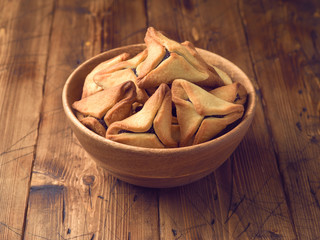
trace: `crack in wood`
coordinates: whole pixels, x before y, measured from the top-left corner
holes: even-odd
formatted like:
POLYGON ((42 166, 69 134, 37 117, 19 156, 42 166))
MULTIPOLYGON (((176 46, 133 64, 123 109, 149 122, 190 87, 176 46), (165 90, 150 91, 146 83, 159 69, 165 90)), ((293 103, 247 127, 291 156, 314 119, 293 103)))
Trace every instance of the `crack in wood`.
POLYGON ((32 144, 32 145, 20 147, 15 149, 11 149, 7 151, 2 152, 0 153, 0 157, 11 153, 23 150, 30 148, 34 148, 35 146, 35 144, 32 144))
MULTIPOLYGON (((37 132, 38 129, 36 128, 30 131, 26 134, 24 135, 11 145, 5 150, 4 151, 0 153, 0 156, 4 155, 12 151, 20 150, 21 149, 21 147, 17 149, 11 149, 15 146, 21 142, 25 139, 30 135, 35 132, 37 132)), ((30 146, 26 146, 22 147, 22 148, 27 147, 32 147, 30 146)), ((31 145, 34 146, 36 145, 31 145)))
POLYGON ((95 234, 93 233, 91 238, 90 239, 90 240, 94 240, 95 236, 95 234))
POLYGON ((200 216, 204 221, 206 225, 210 227, 210 228, 214 233, 214 229, 211 223, 212 221, 211 222, 205 218, 205 215, 204 217, 203 213, 191 199, 191 197, 190 199, 188 195, 188 198, 187 198, 191 205, 192 205, 193 209, 197 210, 195 211, 197 212, 201 215, 200 216))
POLYGON ((62 212, 62 223, 64 224, 66 214, 66 210, 65 207, 66 209, 65 204, 65 200, 63 195, 63 199, 62 212))
POLYGON ((30 194, 41 194, 49 200, 50 199, 55 199, 53 198, 57 195, 60 195, 65 190, 65 186, 63 185, 55 185, 47 184, 45 185, 35 185, 30 187, 30 194))
MULTIPOLYGON (((134 201, 125 209, 121 208, 123 212, 123 213, 120 218, 118 224, 115 225, 118 226, 129 212, 133 207, 136 203, 136 201, 134 201)), ((144 194, 144 192, 140 193, 143 194, 144 194)), ((141 197, 141 196, 142 195, 138 196, 141 197)))
POLYGON ((315 191, 311 185, 311 182, 308 175, 307 178, 308 182, 311 195, 315 202, 315 205, 318 206, 316 207, 320 209, 320 203, 318 198, 317 197, 316 191, 315 191))
POLYGON ((234 203, 229 207, 227 219, 225 220, 225 224, 229 221, 232 216, 234 215, 238 208, 246 198, 246 197, 244 194, 239 201, 234 203), (230 211, 231 213, 229 216, 230 211))
POLYGON ((93 208, 92 204, 92 200, 91 189, 91 185, 89 185, 88 188, 88 192, 90 205, 91 209, 93 208))
POLYGON ((242 232, 240 232, 236 238, 237 239, 239 239, 241 236, 242 235, 248 230, 251 224, 250 221, 246 226, 242 232))
MULTIPOLYGON (((68 240, 81 238, 84 239, 84 237, 89 236, 91 236, 90 240, 93 240, 95 236, 95 233, 91 232, 78 235, 71 237, 64 238, 58 231, 57 235, 59 236, 59 240, 61 238, 63 240, 68 240)), ((31 234, 32 236, 36 236, 44 239, 50 240, 52 240, 38 235, 31 234)))
POLYGON ((179 230, 180 234, 177 238, 174 239, 177 240, 181 238, 186 236, 185 235, 192 231, 192 230, 197 229, 202 227, 207 226, 207 223, 203 223, 203 224, 194 225, 187 228, 182 229, 178 230, 175 230, 177 235, 179 230))
MULTIPOLYGON (((109 191, 108 198, 108 203, 106 208, 107 212, 111 212, 110 207, 111 209, 111 198, 116 188, 119 183, 119 181, 120 180, 116 179, 115 180, 112 184, 109 191)), ((116 238, 120 240, 120 239, 115 232, 114 232, 108 227, 107 226, 107 214, 105 214, 103 228, 105 233, 107 228, 108 229, 112 235, 116 238)))
POLYGON ((281 203, 278 203, 278 204, 265 218, 261 225, 258 226, 258 230, 255 235, 253 239, 256 239, 259 235, 260 231, 261 233, 264 226, 271 216, 274 216, 274 212, 281 206, 281 203))
MULTIPOLYGON (((6 228, 10 231, 18 235, 18 236, 22 236, 22 233, 21 233, 17 231, 21 231, 21 232, 23 231, 17 228, 12 227, 3 222, 0 222, 0 226, 2 226, 6 228)), ((1 227, 0 229, 1 231, 1 227)))
POLYGON ((33 155, 34 154, 33 150, 32 152, 27 153, 19 156, 15 158, 9 160, 1 164, 0 167, 4 166, 5 165, 18 160, 29 155, 33 155))

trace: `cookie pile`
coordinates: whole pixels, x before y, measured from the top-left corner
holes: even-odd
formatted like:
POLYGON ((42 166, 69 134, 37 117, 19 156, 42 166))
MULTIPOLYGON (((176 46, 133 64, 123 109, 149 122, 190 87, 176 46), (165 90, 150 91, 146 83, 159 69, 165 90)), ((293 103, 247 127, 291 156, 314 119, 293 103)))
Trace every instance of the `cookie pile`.
POLYGON ((233 82, 228 75, 216 67, 209 64, 201 57, 192 43, 188 42, 179 43, 168 38, 160 32, 151 27, 147 31, 145 37, 146 48, 135 56, 131 56, 127 53, 123 53, 96 66, 87 76, 84 83, 81 99, 71 104, 77 116, 81 123, 96 133, 106 138, 120 143, 148 148, 181 147, 193 145, 208 141, 220 134, 231 124, 237 121, 243 116, 247 93, 245 88, 239 82, 233 82))

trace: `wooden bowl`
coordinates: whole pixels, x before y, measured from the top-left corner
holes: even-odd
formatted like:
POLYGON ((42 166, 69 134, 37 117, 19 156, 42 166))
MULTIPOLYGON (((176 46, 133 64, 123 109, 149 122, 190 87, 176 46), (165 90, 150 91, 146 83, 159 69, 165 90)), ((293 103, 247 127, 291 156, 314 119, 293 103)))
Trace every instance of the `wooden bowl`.
POLYGON ((133 55, 139 53, 145 48, 145 44, 138 44, 118 48, 105 52, 90 59, 82 64, 70 75, 65 84, 62 95, 63 106, 65 113, 75 135, 85 150, 96 162, 100 166, 119 179, 132 184, 140 186, 161 188, 179 186, 193 182, 206 176, 218 168, 233 152, 245 135, 252 121, 254 114, 256 102, 256 97, 254 88, 251 82, 246 75, 235 65, 222 57, 208 51, 201 49, 197 49, 204 59, 224 71, 235 81, 239 81, 247 89, 248 95, 247 103, 244 115, 240 123, 227 133, 213 140, 197 145, 179 148, 153 149, 131 146, 111 141, 96 134, 82 125, 76 117, 71 107, 72 103, 80 98, 84 81, 88 73, 99 63, 122 53, 127 52, 133 55))

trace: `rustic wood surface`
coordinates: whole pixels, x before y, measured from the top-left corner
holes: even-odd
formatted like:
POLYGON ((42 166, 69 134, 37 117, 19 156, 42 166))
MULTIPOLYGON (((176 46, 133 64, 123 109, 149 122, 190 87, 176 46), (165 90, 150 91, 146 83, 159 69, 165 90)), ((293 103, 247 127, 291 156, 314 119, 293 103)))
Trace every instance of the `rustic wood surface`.
POLYGON ((320 239, 320 38, 320 2, 316 0, 232 0, 218 1, 194 0, 130 1, 92 0, 88 1, 38 0, 1 0, 0 5, 0 201, 0 239, 125 239, 132 240, 139 239, 302 239, 320 239), (167 189, 151 189, 134 186, 118 180, 95 165, 78 143, 66 121, 61 102, 62 87, 69 74, 82 62, 99 53, 112 48, 142 42, 147 26, 152 26, 178 41, 190 40, 198 47, 217 53, 238 65, 253 81, 259 98, 253 124, 245 138, 230 158, 218 170, 201 180, 185 186, 167 189))

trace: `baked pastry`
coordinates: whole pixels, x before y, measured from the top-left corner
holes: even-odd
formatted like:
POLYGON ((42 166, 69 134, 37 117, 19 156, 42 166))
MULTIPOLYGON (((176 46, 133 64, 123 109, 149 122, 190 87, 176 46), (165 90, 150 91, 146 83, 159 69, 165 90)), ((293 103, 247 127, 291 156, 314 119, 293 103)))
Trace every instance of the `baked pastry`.
POLYGON ((103 90, 96 93, 73 103, 72 106, 75 110, 79 112, 85 116, 89 116, 94 117, 97 119, 103 119, 108 127, 112 122, 121 120, 127 117, 131 114, 132 109, 132 105, 136 100, 136 95, 135 86, 132 81, 128 81, 114 87, 103 90))
POLYGON ((215 68, 215 70, 220 77, 224 83, 224 85, 228 85, 233 83, 233 82, 230 76, 222 70, 216 66, 209 64, 214 70, 215 68))
POLYGON ((244 105, 247 99, 247 92, 243 85, 242 85, 238 82, 234 82, 234 83, 217 88, 214 89, 210 91, 210 93, 221 99, 222 99, 228 102, 240 104, 244 105))
POLYGON ((242 117, 244 112, 244 105, 247 99, 246 89, 238 82, 233 83, 230 77, 220 69, 206 62, 191 42, 187 41, 180 43, 168 38, 150 26, 147 31, 145 38, 146 48, 131 58, 126 52, 98 65, 87 76, 84 83, 82 97, 79 101, 74 102, 72 106, 79 121, 94 132, 111 140, 130 145, 151 148, 180 147, 194 145, 208 141, 228 130, 228 126, 242 117))
POLYGON ((179 43, 166 37, 158 31, 151 27, 147 31, 145 38, 148 51, 153 54, 149 56, 137 67, 137 85, 142 88, 150 88, 159 86, 162 83, 170 84, 173 80, 181 78, 202 86, 215 87, 224 85, 224 83, 220 77, 216 72, 214 68, 207 64, 197 52, 193 45, 189 41, 182 44, 179 43))
POLYGON ((170 88, 165 84, 161 84, 156 91, 146 102, 140 111, 123 120, 112 123, 109 127, 106 133, 106 138, 118 142, 136 146, 159 148, 166 147, 177 147, 177 142, 173 139, 171 130, 172 120, 172 102, 170 88))
POLYGON ((96 66, 87 76, 84 82, 82 94, 81 98, 84 98, 89 96, 97 92, 102 90, 104 88, 99 87, 93 80, 93 78, 95 74, 103 69, 108 68, 108 67, 123 61, 129 58, 129 54, 127 53, 123 53, 113 58, 103 62, 96 66))
POLYGON ((180 146, 185 146, 197 144, 207 141, 211 139, 233 122, 242 117, 244 110, 243 105, 228 102, 220 98, 192 83, 182 79, 177 79, 172 84, 172 99, 175 105, 177 118, 180 128, 180 146))
MULTIPOLYGON (((148 56, 147 57, 142 63, 137 66, 136 72, 139 77, 140 80, 144 77, 151 71, 159 65, 161 61, 162 61, 166 58, 169 57, 170 53, 166 51, 165 47, 159 42, 154 39, 154 38, 150 36, 150 32, 152 28, 151 29, 149 28, 144 39, 148 52, 148 56)), ((152 87, 156 87, 158 86, 154 86, 152 87)))
POLYGON ((89 116, 85 117, 83 117, 80 121, 81 123, 89 129, 101 136, 104 137, 106 133, 106 129, 104 125, 104 122, 101 122, 103 121, 96 118, 89 116))
POLYGON ((114 64, 105 67, 96 72, 93 77, 93 81, 101 88, 106 89, 120 84, 129 80, 133 81, 136 86, 137 98, 137 102, 143 103, 149 98, 145 90, 140 88, 136 84, 136 81, 137 77, 135 72, 137 67, 147 56, 148 51, 146 49, 130 59, 125 59, 114 64))

